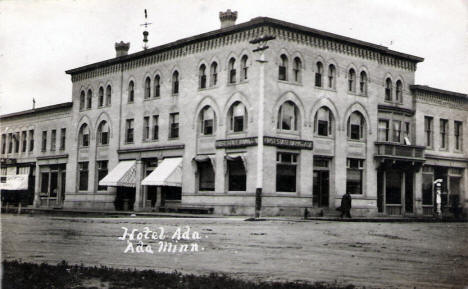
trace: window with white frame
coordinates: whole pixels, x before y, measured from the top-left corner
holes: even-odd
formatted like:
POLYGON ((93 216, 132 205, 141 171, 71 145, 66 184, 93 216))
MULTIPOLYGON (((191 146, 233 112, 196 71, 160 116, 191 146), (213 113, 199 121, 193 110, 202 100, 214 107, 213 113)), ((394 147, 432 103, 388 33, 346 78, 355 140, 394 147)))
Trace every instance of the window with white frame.
POLYGON ((287 73, 288 63, 288 59, 286 55, 284 54, 283 53, 280 57, 280 62, 278 74, 278 79, 283 81, 287 81, 288 78, 287 73))
POLYGON ((158 140, 159 136, 159 115, 153 115, 153 127, 152 132, 153 130, 152 139, 154 140, 158 140))
POLYGON ((200 120, 201 134, 204 135, 213 135, 215 131, 215 114, 213 109, 209 106, 206 106, 201 110, 200 115, 200 120))
POLYGON ((109 84, 106 88, 106 106, 110 106, 111 104, 112 89, 110 85, 109 84))
POLYGON ((104 91, 103 87, 100 87, 98 91, 98 107, 102 107, 104 104, 104 91))
POLYGON ((392 121, 393 125, 393 136, 392 141, 394 142, 398 142, 398 144, 401 140, 401 121, 397 120, 394 120, 392 121))
POLYGON ((427 116, 424 117, 424 121, 425 135, 426 147, 432 147, 433 145, 433 117, 427 116))
POLYGON ((463 140, 462 126, 462 122, 460 121, 454 121, 454 130, 455 146, 455 150, 460 151, 462 150, 463 140))
POLYGON ((179 113, 171 113, 169 116, 169 126, 170 124, 169 138, 178 138, 179 136, 179 113))
POLYGON ((352 113, 348 119, 348 129, 347 127, 348 134, 348 138, 352 140, 363 140, 365 136, 365 121, 363 116, 360 112, 356 111, 352 113))
POLYGON ((144 87, 144 99, 149 99, 151 96, 151 81, 150 77, 146 77, 144 87))
POLYGON ((90 134, 88 125, 85 123, 80 127, 79 134, 79 143, 80 147, 88 147, 89 145, 89 134, 90 134))
POLYGON ((440 119, 440 148, 443 149, 447 149, 448 147, 448 120, 446 119, 440 119))
POLYGON ((228 74, 229 72, 228 79, 230 80, 227 82, 231 84, 236 83, 236 74, 235 61, 236 61, 234 57, 233 57, 231 58, 230 58, 228 66, 228 74))
POLYGON ((294 78, 294 82, 299 83, 303 82, 302 81, 302 63, 300 58, 299 57, 295 57, 294 59, 293 74, 294 78))
POLYGON ((199 68, 199 89, 203 89, 206 88, 207 77, 206 74, 206 66, 205 64, 201 64, 199 68))
POLYGON ((299 112, 297 106, 291 101, 285 101, 280 107, 278 112, 277 129, 288 131, 297 131, 298 129, 299 119, 298 121, 299 116, 299 112))
POLYGON ((379 121, 378 128, 378 137, 379 141, 385 142, 389 141, 389 121, 384 119, 380 119, 379 121))
POLYGON ((212 62, 211 66, 210 67, 210 86, 212 87, 217 85, 217 78, 218 74, 217 69, 217 62, 212 62))
POLYGON ((330 64, 328 68, 328 88, 332 88, 331 89, 335 87, 336 67, 332 64, 330 64))
POLYGON ((397 80, 396 85, 396 89, 395 100, 398 102, 402 103, 403 101, 403 87, 402 82, 401 80, 397 80))
POLYGON ((127 119, 126 122, 126 139, 125 137, 126 143, 133 143, 134 141, 134 119, 127 119))
POLYGON ((101 121, 98 127, 97 136, 99 146, 100 145, 108 145, 109 141, 109 127, 108 123, 104 120, 102 121, 101 121))
POLYGON ((241 81, 246 81, 248 78, 248 57, 247 55, 243 55, 241 59, 241 81))
POLYGON ((160 97, 160 76, 158 75, 157 74, 154 78, 154 97, 160 97))
POLYGON ((356 90, 355 84, 356 80, 356 73, 354 69, 352 67, 348 72, 348 91, 351 92, 355 92, 356 90))
POLYGON ((149 116, 145 116, 143 119, 143 140, 148 140, 150 136, 150 118, 149 116))
POLYGON ((360 82, 359 86, 360 90, 359 89, 360 94, 366 96, 367 94, 367 80, 368 82, 367 73, 365 71, 361 71, 360 76, 360 82))
POLYGON ((317 112, 315 116, 315 120, 314 122, 315 124, 314 129, 317 135, 322 136, 331 136, 332 134, 333 118, 331 111, 326 107, 321 107, 317 112))
POLYGON ((316 64, 315 81, 315 86, 318 87, 322 87, 322 82, 323 68, 323 64, 321 62, 317 62, 316 64))
POLYGON ((385 82, 385 100, 388 101, 392 101, 392 89, 393 91, 392 84, 392 80, 389 78, 387 78, 385 82))
POLYGON ((229 112, 230 124, 230 131, 237 132, 241 132, 245 130, 247 125, 247 112, 244 104, 238 101, 232 104, 229 112))

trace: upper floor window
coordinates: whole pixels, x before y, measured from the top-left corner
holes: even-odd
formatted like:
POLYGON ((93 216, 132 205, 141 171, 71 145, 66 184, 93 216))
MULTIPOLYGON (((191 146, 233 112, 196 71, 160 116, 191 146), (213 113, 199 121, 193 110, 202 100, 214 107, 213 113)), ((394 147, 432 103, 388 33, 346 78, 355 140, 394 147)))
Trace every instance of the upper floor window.
POLYGON ((302 63, 299 57, 295 57, 294 60, 294 65, 293 69, 294 79, 295 82, 300 83, 302 82, 302 77, 301 73, 302 69, 302 63))
POLYGON ((170 127, 169 134, 169 138, 178 138, 179 136, 179 113, 171 113, 169 116, 169 123, 170 127))
POLYGON ((206 88, 206 82, 207 78, 206 73, 206 68, 205 64, 202 64, 199 69, 199 88, 202 89, 206 88))
POLYGON ((321 62, 317 62, 316 66, 315 81, 315 86, 318 87, 322 87, 322 82, 323 68, 323 64, 321 62))
POLYGON ((236 83, 236 75, 235 62, 235 58, 231 58, 229 61, 229 67, 228 65, 229 75, 229 83, 236 83))
POLYGON ((6 153, 6 139, 7 135, 6 134, 2 134, 1 136, 1 140, 2 144, 0 145, 2 145, 1 149, 1 153, 4 154, 6 153))
POLYGON ((246 109, 243 103, 239 102, 235 102, 231 107, 229 112, 230 124, 230 130, 234 132, 240 132, 244 131, 247 125, 247 114, 246 109))
POLYGON ((29 150, 31 153, 34 149, 34 130, 29 130, 29 150))
POLYGON ((248 79, 248 57, 249 56, 245 55, 241 58, 241 81, 244 81, 248 79))
POLYGON ((60 143, 60 150, 65 150, 66 138, 66 128, 61 128, 60 143))
POLYGON ((213 135, 215 130, 215 114, 213 110, 210 106, 207 106, 202 109, 200 117, 201 123, 201 133, 204 135, 213 135))
POLYGON ((106 105, 109 106, 111 105, 111 100, 112 90, 110 85, 109 84, 106 88, 106 105))
POLYGON ((150 134, 150 118, 149 116, 145 116, 143 119, 143 140, 149 140, 150 134))
POLYGON ((81 125, 79 132, 79 146, 82 147, 88 147, 89 145, 89 128, 87 124, 86 123, 81 125))
POLYGON ((424 119, 425 136, 426 146, 428 147, 432 147, 433 145, 433 117, 425 116, 424 119))
POLYGON ((159 115, 153 115, 153 132, 152 139, 154 140, 158 140, 159 134, 159 115))
POLYGON ((56 133, 57 133, 55 129, 51 131, 51 145, 50 149, 51 151, 55 151, 56 149, 56 133))
POLYGON ((332 64, 330 64, 328 68, 328 88, 333 88, 335 87, 335 83, 336 71, 335 66, 332 64))
POLYGON ((134 81, 130 81, 128 87, 128 102, 134 102, 134 96, 135 92, 134 90, 135 84, 134 86, 134 81))
POLYGON ((287 77, 288 59, 286 55, 284 54, 282 54, 280 58, 281 58, 279 68, 279 72, 278 79, 280 80, 287 81, 288 77, 287 77))
POLYGON ((367 95, 367 81, 368 81, 366 72, 365 71, 361 71, 360 76, 360 84, 359 86, 360 90, 360 94, 363 95, 367 95))
POLYGON ((389 141, 389 122, 388 120, 380 119, 378 125, 378 140, 381 141, 385 142, 389 141))
POLYGON ((87 109, 91 109, 92 107, 92 91, 90 88, 87 93, 87 102, 86 107, 87 109))
POLYGON ((210 67, 210 86, 212 87, 217 85, 217 75, 218 77, 217 70, 217 63, 213 61, 210 67))
POLYGON ((178 71, 174 71, 172 77, 172 94, 176 95, 177 94, 179 93, 179 75, 178 71))
POLYGON ((393 142, 398 142, 398 144, 401 140, 401 121, 395 120, 393 120, 393 142))
POLYGON ((328 136, 332 135, 332 125, 333 119, 331 111, 326 107, 321 107, 317 112, 315 116, 315 119, 314 124, 315 122, 314 130, 318 136, 328 136))
POLYGON ((347 129, 348 133, 348 138, 352 140, 363 140, 365 135, 365 120, 361 113, 357 111, 356 111, 352 113, 348 119, 347 129))
MULTIPOLYGON (((47 131, 42 131, 42 142, 41 151, 44 152, 47 150, 47 131)), ((10 145, 10 151, 8 152, 11 152, 11 147, 10 145)), ((11 143, 10 144, 11 146, 11 143)))
POLYGON ((82 110, 85 108, 85 93, 86 92, 82 91, 81 90, 80 97, 79 109, 82 110))
POLYGON ((127 119, 126 122, 126 143, 133 143, 134 141, 134 119, 127 119))
POLYGON ((108 123, 104 120, 99 123, 97 134, 98 144, 103 145, 108 145, 109 141, 109 127, 108 123))
POLYGON ((443 149, 447 149, 448 137, 448 120, 444 119, 440 119, 440 148, 443 149))
POLYGON ((277 128, 283 130, 287 130, 296 131, 298 130, 298 126, 299 120, 298 122, 299 112, 297 106, 291 101, 285 101, 287 102, 283 103, 279 109, 278 113, 277 128))
POLYGON ((151 96, 151 81, 150 77, 146 77, 145 81, 144 92, 144 99, 149 99, 151 96))
POLYGON ((160 76, 158 75, 156 75, 154 79, 154 97, 160 97, 160 76))
POLYGON ((355 92, 355 84, 356 74, 354 69, 352 68, 351 68, 348 73, 348 91, 351 92, 355 92))
POLYGON ((461 137, 463 136, 462 129, 462 122, 460 121, 454 121, 454 128, 455 146, 455 150, 461 151, 462 149, 463 138, 461 137))
POLYGON ((98 107, 102 107, 104 104, 104 91, 103 87, 100 87, 98 93, 98 107))
MULTIPOLYGON (((13 138, 12 133, 8 133, 8 153, 12 153, 13 142, 13 138)), ((45 131, 46 136, 47 136, 47 132, 45 131)), ((43 130, 43 134, 44 136, 44 132, 43 130)), ((45 150, 44 148, 43 152, 45 150)), ((44 138, 43 139, 44 141, 44 138)))
POLYGON ((402 97, 403 99, 403 89, 402 82, 403 81, 399 80, 396 83, 396 92, 395 99, 397 102, 401 102, 403 101, 402 97))
POLYGON ((390 78, 387 78, 385 82, 385 100, 388 101, 392 101, 392 82, 390 78))

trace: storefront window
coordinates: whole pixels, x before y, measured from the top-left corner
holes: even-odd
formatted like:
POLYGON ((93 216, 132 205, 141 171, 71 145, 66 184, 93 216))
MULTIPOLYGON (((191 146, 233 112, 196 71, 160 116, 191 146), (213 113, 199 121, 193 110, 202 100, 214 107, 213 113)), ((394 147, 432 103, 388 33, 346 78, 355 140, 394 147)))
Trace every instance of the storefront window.
POLYGON ((433 175, 431 174, 423 174, 422 193, 422 204, 425 205, 432 205, 433 203, 433 175))
POLYGON ((213 167, 210 161, 202 161, 204 162, 199 162, 197 163, 198 167, 199 181, 199 190, 202 191, 214 191, 215 187, 215 176, 213 167))
POLYGON ((351 194, 362 194, 363 192, 363 178, 364 164, 364 160, 358 159, 348 159, 347 162, 347 176, 346 191, 350 193, 351 194))
POLYGON ((98 170, 97 174, 98 180, 97 179, 98 185, 98 191, 100 191, 107 190, 107 186, 101 186, 99 185, 99 181, 103 179, 108 173, 108 161, 106 160, 104 161, 97 161, 97 170, 98 170))
POLYGON ((229 191, 245 191, 246 189, 246 173, 244 165, 242 159, 237 159, 235 160, 228 160, 227 165, 228 165, 229 177, 229 191))
POLYGON ((82 191, 88 190, 88 162, 80 162, 79 165, 79 190, 82 191))
POLYGON ((296 192, 296 184, 297 162, 297 154, 287 153, 277 153, 276 179, 276 191, 281 192, 296 192))

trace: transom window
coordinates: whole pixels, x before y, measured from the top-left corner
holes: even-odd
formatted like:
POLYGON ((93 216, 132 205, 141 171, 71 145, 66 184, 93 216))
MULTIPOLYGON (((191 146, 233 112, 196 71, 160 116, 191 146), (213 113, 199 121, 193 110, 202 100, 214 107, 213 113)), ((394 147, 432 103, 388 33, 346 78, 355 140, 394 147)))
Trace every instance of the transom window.
POLYGON ((298 120, 299 114, 297 106, 291 101, 285 101, 287 102, 283 103, 279 109, 278 114, 277 128, 282 130, 291 131, 297 131, 298 129, 298 120))

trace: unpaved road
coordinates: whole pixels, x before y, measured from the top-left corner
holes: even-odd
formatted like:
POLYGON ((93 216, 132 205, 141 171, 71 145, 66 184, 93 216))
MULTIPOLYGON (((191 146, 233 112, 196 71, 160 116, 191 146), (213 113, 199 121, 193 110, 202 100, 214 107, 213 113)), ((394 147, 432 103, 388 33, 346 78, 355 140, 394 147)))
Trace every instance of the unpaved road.
POLYGON ((105 218, 2 215, 2 258, 7 260, 20 259, 24 261, 55 264, 65 259, 69 264, 101 265, 123 268, 151 269, 170 272, 176 270, 183 273, 206 274, 210 272, 228 273, 237 278, 282 281, 287 280, 332 281, 370 287, 415 288, 462 288, 468 284, 468 223, 355 223, 311 221, 307 222, 279 221, 246 222, 239 218, 196 219, 148 218, 105 218), (166 241, 171 241, 172 234, 178 226, 187 226, 201 234, 201 240, 184 241, 199 243, 199 252, 187 253, 158 253, 158 240, 146 240, 155 253, 124 253, 128 242, 117 239, 124 233, 122 227, 143 231, 144 226, 156 232, 161 225, 165 229, 166 241))

